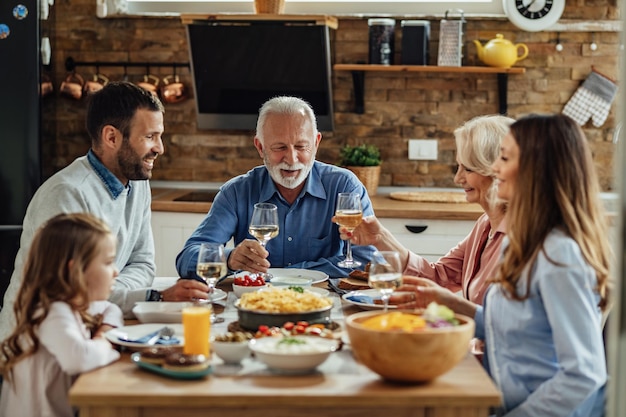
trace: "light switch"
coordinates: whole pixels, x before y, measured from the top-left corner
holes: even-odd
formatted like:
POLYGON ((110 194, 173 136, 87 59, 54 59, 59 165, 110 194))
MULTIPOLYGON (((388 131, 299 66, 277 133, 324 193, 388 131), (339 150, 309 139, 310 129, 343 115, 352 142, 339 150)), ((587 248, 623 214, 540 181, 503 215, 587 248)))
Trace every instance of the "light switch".
POLYGON ((409 139, 408 158, 410 160, 437 160, 438 154, 438 141, 435 139, 409 139))

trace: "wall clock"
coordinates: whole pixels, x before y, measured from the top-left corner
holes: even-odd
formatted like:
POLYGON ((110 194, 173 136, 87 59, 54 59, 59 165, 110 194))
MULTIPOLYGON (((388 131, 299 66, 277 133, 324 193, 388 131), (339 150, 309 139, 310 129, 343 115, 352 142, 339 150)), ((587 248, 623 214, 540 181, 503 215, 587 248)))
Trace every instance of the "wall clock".
POLYGON ((564 10, 566 0, 503 0, 503 8, 508 19, 516 26, 521 29, 528 31, 541 31, 555 24, 560 18, 564 10))

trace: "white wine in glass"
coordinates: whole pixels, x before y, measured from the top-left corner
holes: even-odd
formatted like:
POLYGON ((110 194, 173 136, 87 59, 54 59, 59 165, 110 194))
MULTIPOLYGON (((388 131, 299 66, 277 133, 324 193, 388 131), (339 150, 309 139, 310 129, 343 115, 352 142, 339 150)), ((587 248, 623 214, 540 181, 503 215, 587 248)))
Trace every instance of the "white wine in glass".
MULTIPOLYGON (((248 231, 265 248, 267 242, 279 235, 279 226, 277 206, 270 203, 255 203, 253 212, 248 231)), ((261 275, 265 281, 271 280, 272 275, 268 273, 262 273, 261 275)))
POLYGON ((393 291, 402 285, 402 268, 399 253, 395 251, 374 251, 370 265, 368 282, 371 287, 380 291, 382 300, 384 305, 384 311, 388 311, 388 305, 389 299, 393 291))
MULTIPOLYGON (((335 214, 335 222, 349 231, 353 231, 362 221, 362 215, 363 217, 360 195, 357 193, 339 193, 337 200, 335 214)), ((353 259, 352 254, 351 242, 348 238, 346 245, 346 256, 344 260, 340 261, 337 265, 346 268, 353 268, 361 265, 361 262, 353 259)))
MULTIPOLYGON (((210 302, 213 296, 216 284, 219 279, 227 275, 227 268, 224 245, 217 243, 209 242, 200 244, 196 269, 197 275, 201 277, 207 284, 209 288, 208 295, 210 302)), ((211 322, 215 323, 224 322, 223 318, 212 315, 211 322)))

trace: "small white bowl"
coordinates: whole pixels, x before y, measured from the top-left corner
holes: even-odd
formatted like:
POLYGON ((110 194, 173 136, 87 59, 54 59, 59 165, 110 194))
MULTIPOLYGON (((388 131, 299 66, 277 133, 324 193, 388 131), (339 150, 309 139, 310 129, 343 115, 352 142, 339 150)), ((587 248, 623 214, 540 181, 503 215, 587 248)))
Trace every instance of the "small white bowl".
POLYGON ((311 287, 313 281, 311 278, 301 277, 278 276, 270 279, 271 285, 279 287, 286 287, 293 286, 302 287, 306 288, 311 287))
POLYGON ((250 348, 254 353, 256 358, 267 366, 270 370, 280 373, 297 374, 313 372, 317 367, 327 360, 331 353, 338 349, 338 341, 315 336, 290 336, 285 338, 277 337, 265 337, 256 339, 252 339, 249 343, 250 348), (286 339, 294 339, 304 344, 287 344, 280 342, 286 339))
POLYGON ((182 323, 182 308, 193 304, 190 302, 136 302, 132 310, 132 311, 141 323, 182 323))
POLYGON ((214 353, 227 364, 239 364, 244 359, 250 355, 250 348, 247 340, 238 342, 232 341, 219 341, 211 340, 211 347, 214 353))
POLYGON ((245 286, 237 285, 233 283, 232 285, 233 291, 237 298, 240 298, 242 294, 250 292, 254 292, 259 290, 261 289, 268 288, 268 285, 266 284, 259 286, 245 286))

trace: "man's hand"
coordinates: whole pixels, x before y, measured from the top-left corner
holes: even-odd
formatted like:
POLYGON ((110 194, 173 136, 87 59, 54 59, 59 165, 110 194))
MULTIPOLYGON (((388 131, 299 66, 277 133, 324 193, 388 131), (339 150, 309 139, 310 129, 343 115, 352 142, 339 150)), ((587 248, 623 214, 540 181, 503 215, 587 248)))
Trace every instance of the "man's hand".
POLYGON ((171 287, 160 292, 164 301, 191 301, 197 299, 203 299, 207 298, 208 288, 207 284, 193 279, 183 279, 181 278, 171 287))
POLYGON ((246 270, 253 273, 266 273, 270 265, 269 261, 266 259, 270 253, 256 240, 248 239, 241 242, 231 253, 228 259, 228 268, 231 270, 246 270))

